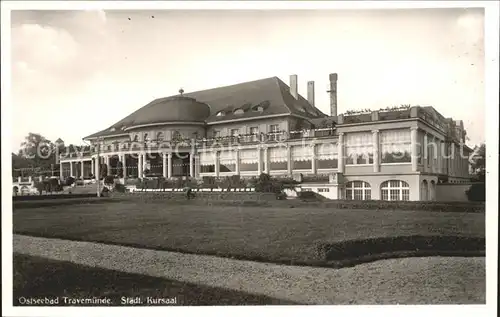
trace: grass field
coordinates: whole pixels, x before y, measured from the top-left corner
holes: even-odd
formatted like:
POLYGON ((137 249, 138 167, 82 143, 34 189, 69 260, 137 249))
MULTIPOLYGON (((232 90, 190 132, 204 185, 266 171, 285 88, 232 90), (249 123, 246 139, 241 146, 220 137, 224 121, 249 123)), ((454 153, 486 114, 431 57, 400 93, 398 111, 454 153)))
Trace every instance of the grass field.
POLYGON ((14 254, 13 293, 13 305, 18 307, 20 297, 30 298, 35 297, 59 298, 59 305, 66 306, 63 297, 79 298, 106 297, 111 300, 111 306, 120 306, 122 297, 134 298, 140 296, 143 305, 147 305, 147 297, 176 299, 175 305, 268 305, 293 304, 293 302, 275 299, 266 296, 249 294, 244 292, 192 284, 141 275, 88 267, 67 262, 57 261, 25 255, 14 254))
POLYGON ((485 226, 484 213, 467 213, 355 210, 331 210, 311 208, 235 207, 189 205, 185 204, 173 205, 161 201, 149 202, 128 200, 123 202, 44 206, 39 208, 14 208, 13 218, 14 232, 20 234, 76 240, 82 240, 193 253, 210 254, 228 257, 283 263, 320 265, 326 260, 320 250, 321 245, 351 240, 361 240, 373 238, 409 236, 447 236, 484 238, 485 226))

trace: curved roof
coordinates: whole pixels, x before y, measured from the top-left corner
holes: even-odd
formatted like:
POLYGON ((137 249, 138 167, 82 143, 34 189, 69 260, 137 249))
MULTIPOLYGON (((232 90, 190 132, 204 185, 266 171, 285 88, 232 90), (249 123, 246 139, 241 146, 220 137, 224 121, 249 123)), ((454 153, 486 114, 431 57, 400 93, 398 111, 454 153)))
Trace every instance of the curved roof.
POLYGON ((102 136, 110 136, 124 133, 124 127, 129 127, 135 125, 169 122, 192 121, 203 121, 207 123, 215 123, 221 121, 229 121, 234 119, 266 117, 272 115, 288 115, 293 114, 312 119, 325 117, 327 116, 309 103, 306 99, 299 95, 296 100, 291 94, 289 86, 277 77, 273 77, 259 80, 178 95, 171 97, 157 99, 128 116, 107 129, 89 136, 87 138, 102 136), (237 109, 244 109, 244 114, 233 113, 237 109), (258 106, 262 106, 262 111, 254 111, 258 106), (216 116, 220 111, 224 112, 224 116, 216 116))
POLYGON ((196 99, 183 96, 168 97, 170 98, 157 99, 116 123, 112 128, 121 129, 125 129, 140 125, 170 122, 204 122, 210 114, 210 108, 207 104, 197 101, 196 99))

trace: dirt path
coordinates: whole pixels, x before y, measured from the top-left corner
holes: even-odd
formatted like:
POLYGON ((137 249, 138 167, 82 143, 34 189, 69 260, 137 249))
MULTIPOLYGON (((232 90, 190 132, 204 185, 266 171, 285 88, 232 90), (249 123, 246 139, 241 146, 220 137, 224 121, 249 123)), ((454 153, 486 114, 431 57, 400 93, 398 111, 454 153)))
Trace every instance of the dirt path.
POLYGON ((78 264, 133 273, 237 290, 308 304, 467 304, 485 304, 485 258, 436 257, 384 260, 360 265, 350 268, 336 269, 288 266, 227 259, 209 256, 140 249, 111 245, 14 235, 13 240, 13 250, 17 253, 73 262, 78 264))

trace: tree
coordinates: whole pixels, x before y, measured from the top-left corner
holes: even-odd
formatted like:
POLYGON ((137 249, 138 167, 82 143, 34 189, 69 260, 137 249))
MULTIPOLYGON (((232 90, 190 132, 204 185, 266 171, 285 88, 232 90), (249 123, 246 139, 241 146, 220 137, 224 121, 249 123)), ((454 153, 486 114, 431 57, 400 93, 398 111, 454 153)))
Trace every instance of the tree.
POLYGON ((483 182, 485 181, 486 167, 486 154, 485 145, 483 142, 481 145, 477 146, 476 147, 470 159, 471 164, 473 172, 477 178, 478 180, 483 182))
POLYGON ((41 169, 46 170, 50 169, 50 165, 55 162, 55 147, 53 143, 49 140, 39 134, 30 132, 26 138, 24 142, 21 143, 21 148, 19 152, 18 157, 31 161, 32 167, 36 167, 41 169))

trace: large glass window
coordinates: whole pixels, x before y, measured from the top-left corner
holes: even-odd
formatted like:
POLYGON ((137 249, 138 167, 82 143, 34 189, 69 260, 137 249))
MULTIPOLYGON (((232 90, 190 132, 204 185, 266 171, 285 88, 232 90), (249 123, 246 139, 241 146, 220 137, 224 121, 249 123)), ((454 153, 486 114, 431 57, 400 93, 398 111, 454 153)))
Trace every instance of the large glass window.
POLYGON ((311 169, 312 167, 312 149, 310 146, 304 145, 300 145, 298 146, 292 146, 291 148, 291 152, 293 165, 293 169, 296 170, 300 170, 311 169))
POLYGON ((338 149, 337 144, 327 143, 322 144, 318 144, 316 148, 316 152, 317 164, 318 169, 333 169, 338 168, 338 149))
POLYGON ((219 161, 220 172, 232 172, 236 171, 236 152, 228 150, 226 150, 220 152, 219 161))
POLYGON ((409 191, 409 183, 399 180, 391 180, 385 182, 381 184, 381 199, 389 201, 408 201, 410 192, 409 191))
POLYGON ((276 170, 287 170, 288 166, 288 157, 287 148, 283 146, 279 146, 277 147, 272 147, 268 149, 269 160, 270 164, 270 169, 271 171, 276 170))
POLYGON ((201 152, 199 156, 200 164, 202 173, 211 173, 215 172, 215 152, 201 152))
POLYGON ((346 134, 345 142, 346 158, 346 165, 373 164, 373 138, 371 132, 360 132, 358 133, 350 133, 346 134))
POLYGON ((370 200, 371 198, 371 187, 369 183, 362 181, 351 181, 353 182, 348 182, 346 185, 345 194, 346 192, 345 198, 348 200, 370 200))
POLYGON ((258 169, 258 153, 257 149, 244 149, 246 150, 242 150, 239 152, 240 166, 240 171, 244 172, 249 171, 257 171, 258 169))
POLYGON ((411 162, 411 131, 408 129, 403 129, 399 130, 389 130, 380 132, 380 141, 381 163, 402 163, 411 162))

